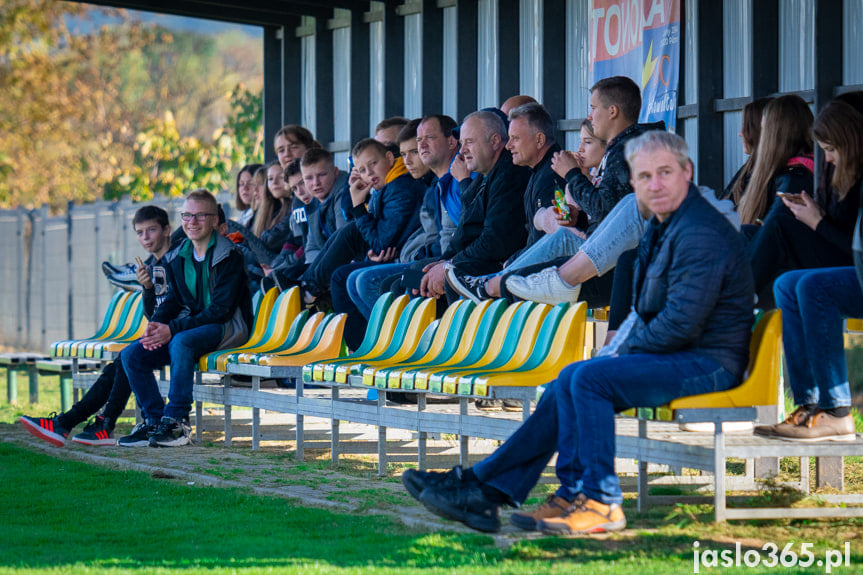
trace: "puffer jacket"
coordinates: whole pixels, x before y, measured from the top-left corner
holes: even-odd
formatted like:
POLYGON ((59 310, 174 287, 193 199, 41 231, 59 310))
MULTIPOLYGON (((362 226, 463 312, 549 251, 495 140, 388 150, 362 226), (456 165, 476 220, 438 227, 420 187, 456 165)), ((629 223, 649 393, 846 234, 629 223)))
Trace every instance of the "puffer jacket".
POLYGON ((185 273, 185 262, 191 258, 192 250, 184 250, 191 243, 188 239, 176 249, 176 253, 167 265, 169 286, 167 295, 153 315, 151 321, 167 324, 172 334, 209 324, 223 324, 223 337, 217 349, 224 349, 242 344, 247 340, 252 322, 251 304, 244 267, 244 258, 231 241, 215 233, 209 248, 208 297, 209 303, 198 301, 197 294, 192 292, 187 285, 185 273))
POLYGON ((352 208, 352 213, 358 229, 363 238, 373 252, 379 253, 390 247, 401 248, 410 235, 420 226, 419 209, 426 189, 422 180, 416 180, 406 172, 386 184, 381 190, 372 192, 367 205, 361 204, 352 208))
POLYGON ((653 217, 639 245, 634 284, 634 310, 638 315, 630 332, 619 348, 619 354, 651 353, 656 354, 690 351, 713 359, 738 378, 742 377, 747 368, 754 299, 754 289, 752 275, 742 239, 734 228, 698 191, 694 185, 690 185, 687 196, 679 208, 662 224, 653 217))
POLYGON ((633 192, 630 182, 630 171, 624 155, 624 149, 627 142, 651 130, 665 130, 664 121, 648 124, 633 124, 616 136, 609 142, 598 172, 593 182, 576 168, 569 171, 565 176, 572 198, 588 216, 589 220, 586 231, 589 236, 623 196, 633 192))
POLYGON ((449 247, 442 257, 451 260, 455 266, 472 275, 490 274, 500 270, 504 261, 525 244, 526 234, 523 201, 524 191, 531 174, 528 168, 514 165, 509 151, 504 149, 495 164, 487 175, 477 177, 462 194, 461 198, 463 206, 458 225, 449 247))

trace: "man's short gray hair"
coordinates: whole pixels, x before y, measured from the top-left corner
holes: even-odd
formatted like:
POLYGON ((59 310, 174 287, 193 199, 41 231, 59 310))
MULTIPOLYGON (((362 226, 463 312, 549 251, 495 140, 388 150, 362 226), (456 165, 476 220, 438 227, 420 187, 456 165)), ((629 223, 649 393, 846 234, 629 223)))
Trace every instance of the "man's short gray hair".
POLYGON ((510 121, 522 118, 526 120, 528 124, 535 132, 544 134, 547 143, 551 144, 555 141, 554 134, 554 125, 549 113, 541 104, 534 102, 521 105, 513 109, 509 115, 510 121))
POLYGON ((468 120, 473 118, 479 121, 483 124, 483 128, 488 132, 488 138, 490 139, 492 135, 496 133, 501 137, 501 141, 505 143, 508 141, 508 134, 506 125, 499 115, 490 111, 481 110, 468 114, 461 123, 465 124, 468 120))
POLYGON ((643 152, 652 153, 661 150, 665 150, 670 152, 675 155, 682 169, 686 169, 690 161, 688 145, 684 139, 676 134, 660 130, 651 130, 627 142, 624 151, 627 162, 631 168, 636 155, 643 152))

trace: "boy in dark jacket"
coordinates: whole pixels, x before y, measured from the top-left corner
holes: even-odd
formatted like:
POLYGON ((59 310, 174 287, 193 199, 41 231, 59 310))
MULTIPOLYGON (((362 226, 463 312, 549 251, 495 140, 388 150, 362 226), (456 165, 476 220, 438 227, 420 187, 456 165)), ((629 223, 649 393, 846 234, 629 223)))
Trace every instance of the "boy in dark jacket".
MULTIPOLYGON (((113 433, 116 421, 124 409, 132 392, 120 359, 106 365, 97 379, 83 397, 66 412, 47 418, 22 416, 19 420, 30 433, 59 447, 64 445, 70 431, 104 406, 102 413, 91 420, 82 432, 72 438, 73 442, 95 446, 106 446, 117 445, 113 433)), ((137 210, 133 218, 133 226, 139 243, 150 255, 145 262, 138 259, 136 273, 138 282, 142 287, 142 300, 145 317, 152 318, 157 307, 165 298, 168 288, 165 267, 171 256, 171 230, 167 212, 158 206, 148 205, 137 210)))
POLYGON ((141 446, 168 447, 188 444, 190 430, 188 419, 191 408, 195 362, 203 355, 218 349, 236 347, 247 340, 252 316, 242 253, 233 248, 233 243, 217 233, 218 206, 214 197, 204 189, 189 192, 181 216, 187 238, 177 250, 167 269, 169 288, 167 296, 154 315, 141 338, 123 350, 121 359, 131 386, 141 406, 146 425, 118 441, 121 446, 141 446), (160 393, 152 371, 170 364, 171 379, 167 407, 160 393))
POLYGON ((353 220, 329 239, 325 245, 319 257, 301 277, 307 303, 328 292, 330 278, 337 268, 354 260, 381 253, 390 248, 399 249, 415 229, 419 228, 419 209, 425 190, 422 182, 413 179, 408 172, 401 157, 397 158, 386 146, 370 137, 357 143, 352 152, 355 162, 355 169, 360 177, 350 188, 353 220))

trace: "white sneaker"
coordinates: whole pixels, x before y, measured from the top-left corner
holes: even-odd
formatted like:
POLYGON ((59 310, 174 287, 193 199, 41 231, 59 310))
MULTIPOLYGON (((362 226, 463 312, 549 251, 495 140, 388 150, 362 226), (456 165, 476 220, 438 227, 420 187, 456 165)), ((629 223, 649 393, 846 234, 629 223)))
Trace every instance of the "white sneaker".
POLYGON ((513 275, 506 280, 506 287, 514 295, 525 300, 554 305, 561 303, 572 303, 577 302, 581 286, 569 287, 565 285, 558 274, 556 265, 525 277, 513 275))

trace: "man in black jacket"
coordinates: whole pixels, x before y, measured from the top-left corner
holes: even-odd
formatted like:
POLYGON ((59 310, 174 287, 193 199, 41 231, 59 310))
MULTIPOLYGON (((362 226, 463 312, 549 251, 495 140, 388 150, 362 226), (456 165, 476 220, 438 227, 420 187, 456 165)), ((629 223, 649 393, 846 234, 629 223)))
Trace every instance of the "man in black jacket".
POLYGON ((439 297, 445 293, 445 265, 449 263, 462 273, 473 275, 489 274, 499 271, 507 259, 526 242, 525 215, 522 206, 530 172, 527 168, 513 165, 512 156, 505 146, 508 139, 506 126, 499 115, 490 111, 479 111, 466 116, 460 131, 461 153, 469 170, 480 174, 461 195, 462 209, 457 227, 449 247, 438 262, 430 263, 423 268, 424 276, 420 284, 420 293, 425 297, 439 297))
MULTIPOLYGON (((546 234, 537 224, 536 217, 541 210, 552 208, 554 201, 556 188, 562 190, 566 184, 565 180, 554 172, 551 166, 552 156, 561 150, 554 138, 554 126, 550 115, 542 105, 532 102, 514 108, 510 113, 510 121, 506 148, 512 155, 513 165, 524 166, 532 171, 524 193, 525 226, 527 231, 527 244, 510 257, 507 263, 509 266, 522 253, 546 234)), ((489 276, 474 276, 456 273, 455 269, 451 267, 447 270, 447 282, 459 295, 476 301, 500 295, 498 287, 500 280, 499 275, 489 276), (493 289, 495 293, 489 293, 487 287, 493 289)))
POLYGON ((181 216, 187 238, 179 247, 167 268, 169 289, 166 297, 154 314, 142 337, 121 352, 121 359, 131 386, 141 407, 146 424, 118 441, 118 445, 130 447, 146 445, 165 447, 189 444, 189 414, 191 410, 195 363, 202 355, 221 348, 236 347, 247 340, 252 319, 251 308, 242 254, 234 249, 231 241, 217 233, 218 204, 212 194, 201 188, 189 193, 183 205, 181 216), (170 364, 169 404, 165 407, 153 371, 170 364))
POLYGON ((402 479, 408 491, 432 511, 486 532, 499 530, 498 508, 504 504, 523 504, 554 452, 558 452, 556 468, 561 487, 536 511, 515 513, 510 520, 523 529, 566 535, 618 530, 625 526, 620 485, 614 469, 615 443, 614 413, 634 407, 657 407, 680 397, 726 390, 739 384, 747 365, 753 305, 753 280, 740 234, 691 184, 692 169, 685 141, 676 135, 654 130, 627 144, 626 152, 637 197, 654 215, 638 248, 633 312, 607 347, 596 358, 571 364, 549 385, 531 417, 494 453, 469 469, 455 468, 446 474, 407 470, 402 479))

